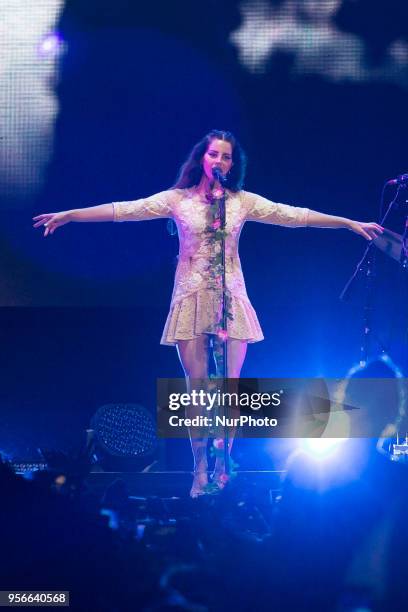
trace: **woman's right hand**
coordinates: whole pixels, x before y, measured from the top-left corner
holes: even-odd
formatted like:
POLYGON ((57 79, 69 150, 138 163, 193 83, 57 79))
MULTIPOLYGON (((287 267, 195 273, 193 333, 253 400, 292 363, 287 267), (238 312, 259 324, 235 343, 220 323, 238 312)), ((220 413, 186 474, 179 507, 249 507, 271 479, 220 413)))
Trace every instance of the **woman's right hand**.
POLYGON ((34 229, 43 225, 45 227, 44 236, 45 237, 49 234, 53 234, 56 229, 72 221, 70 215, 71 211, 63 211, 56 213, 50 213, 40 214, 32 219, 37 222, 33 225, 34 229))

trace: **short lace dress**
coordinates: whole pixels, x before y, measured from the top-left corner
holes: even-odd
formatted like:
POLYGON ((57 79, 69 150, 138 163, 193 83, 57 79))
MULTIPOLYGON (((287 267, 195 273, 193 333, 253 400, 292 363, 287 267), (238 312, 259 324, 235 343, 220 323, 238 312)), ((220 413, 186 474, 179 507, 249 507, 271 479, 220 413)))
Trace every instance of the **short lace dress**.
MULTIPOLYGON (((174 345, 180 340, 193 339, 202 334, 215 334, 219 331, 222 294, 218 276, 214 272, 218 265, 222 242, 216 239, 217 226, 212 209, 213 205, 192 189, 170 189, 145 198, 134 201, 112 203, 115 221, 138 221, 165 218, 173 219, 177 227, 179 239, 179 254, 170 308, 160 344, 174 345)), ((307 226, 309 209, 273 202, 259 195, 244 191, 233 192, 226 190, 225 264, 229 314, 227 324, 227 334, 229 338, 244 340, 250 343, 259 341, 264 338, 256 313, 248 298, 238 252, 239 237, 245 221, 254 221, 292 227, 307 226)))

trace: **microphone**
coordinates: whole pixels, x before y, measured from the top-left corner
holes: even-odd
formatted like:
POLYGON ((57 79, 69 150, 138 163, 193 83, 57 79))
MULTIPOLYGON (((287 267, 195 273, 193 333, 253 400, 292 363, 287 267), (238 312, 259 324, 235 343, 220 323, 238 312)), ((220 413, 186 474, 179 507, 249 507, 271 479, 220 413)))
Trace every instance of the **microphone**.
MULTIPOLYGON (((212 174, 214 179, 218 181, 221 185, 225 185, 227 181, 227 177, 226 176, 222 174, 221 170, 217 167, 213 167, 215 168, 212 168, 212 174)), ((407 177, 408 180, 408 175, 406 175, 407 177)))
POLYGON ((394 179, 391 179, 386 182, 387 185, 404 185, 408 184, 408 173, 404 174, 402 174, 398 176, 394 179))

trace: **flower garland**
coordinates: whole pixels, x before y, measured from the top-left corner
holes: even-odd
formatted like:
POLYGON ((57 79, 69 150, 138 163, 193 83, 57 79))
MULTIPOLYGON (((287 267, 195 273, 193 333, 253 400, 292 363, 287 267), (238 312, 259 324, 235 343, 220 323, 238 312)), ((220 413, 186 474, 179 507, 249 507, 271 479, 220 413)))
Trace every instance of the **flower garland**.
POLYGON ((224 372, 223 353, 223 344, 228 340, 228 332, 223 325, 223 305, 225 310, 225 316, 226 320, 233 320, 232 309, 232 298, 229 290, 223 287, 224 266, 223 263, 223 242, 227 236, 227 231, 221 227, 221 198, 227 198, 227 194, 221 190, 217 190, 206 196, 209 204, 210 215, 209 224, 205 231, 207 244, 210 248, 211 254, 208 261, 207 271, 208 277, 208 287, 216 291, 219 296, 219 303, 214 326, 207 330, 210 333, 215 333, 216 341, 214 344, 214 355, 216 363, 216 376, 219 377, 224 372))
MULTIPOLYGON (((205 243, 209 248, 209 254, 205 269, 207 280, 207 287, 216 294, 218 301, 216 316, 214 322, 203 332, 215 335, 213 350, 216 366, 215 375, 210 375, 211 380, 209 389, 214 391, 218 385, 215 379, 224 379, 224 347, 228 337, 228 331, 223 324, 223 304, 224 306, 226 323, 233 320, 232 309, 232 297, 230 291, 223 286, 224 267, 223 262, 223 243, 227 236, 227 231, 221 227, 221 199, 229 196, 222 190, 215 190, 205 196, 208 207, 208 224, 204 231, 205 243)), ((226 486, 230 480, 236 477, 238 464, 229 456, 229 475, 222 469, 213 481, 208 483, 204 488, 205 494, 216 494, 226 486)), ((210 449, 210 454, 222 467, 224 460, 224 440, 219 437, 220 433, 211 427, 206 433, 209 437, 214 437, 213 444, 210 449)), ((214 414, 221 413, 221 406, 214 405, 214 414)))

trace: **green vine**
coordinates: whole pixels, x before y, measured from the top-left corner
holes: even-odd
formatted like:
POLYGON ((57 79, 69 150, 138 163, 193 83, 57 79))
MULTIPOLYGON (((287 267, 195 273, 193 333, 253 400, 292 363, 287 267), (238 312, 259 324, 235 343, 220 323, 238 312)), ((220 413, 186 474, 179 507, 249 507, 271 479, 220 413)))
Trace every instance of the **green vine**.
POLYGON ((223 343, 228 339, 228 332, 223 326, 223 301, 225 309, 225 316, 227 320, 233 321, 232 308, 232 297, 230 292, 227 288, 223 295, 223 278, 224 268, 222 258, 222 242, 228 235, 226 229, 221 229, 220 208, 220 199, 213 199, 210 208, 210 221, 205 231, 206 237, 206 242, 210 249, 211 254, 208 261, 207 273, 209 282, 208 287, 219 293, 219 306, 215 325, 205 331, 216 334, 217 341, 214 346, 214 354, 217 366, 217 374, 223 371, 223 343))

